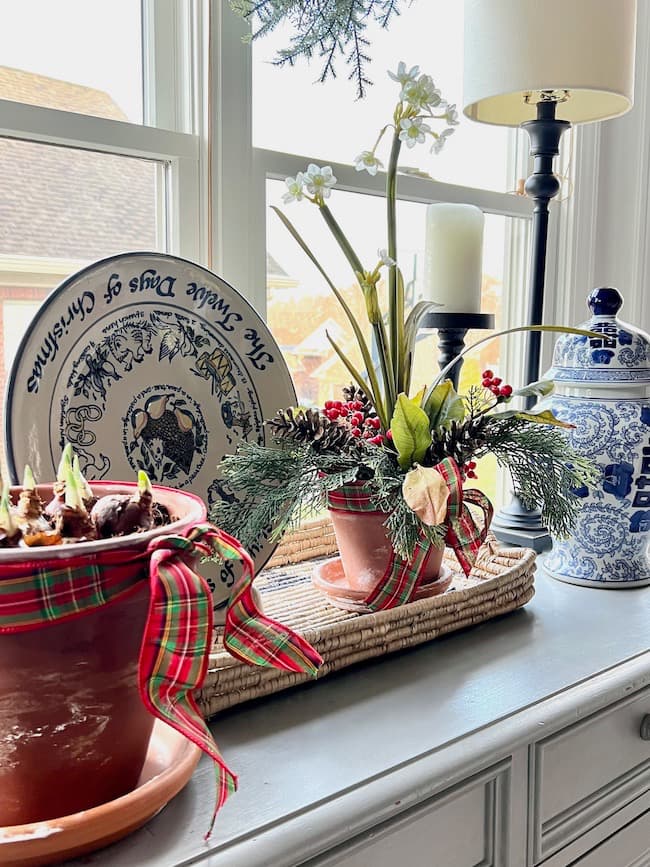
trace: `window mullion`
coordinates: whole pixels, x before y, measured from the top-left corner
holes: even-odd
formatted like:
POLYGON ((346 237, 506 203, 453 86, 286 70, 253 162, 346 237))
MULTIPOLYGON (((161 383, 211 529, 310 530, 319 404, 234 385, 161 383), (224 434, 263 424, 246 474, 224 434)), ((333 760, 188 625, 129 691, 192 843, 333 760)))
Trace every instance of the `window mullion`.
POLYGON ((210 148, 212 217, 211 266, 247 297, 262 314, 265 308, 265 238, 263 198, 264 192, 263 176, 257 172, 253 157, 252 140, 252 54, 250 45, 244 45, 241 38, 247 34, 247 24, 230 10, 229 4, 211 0, 211 41, 210 148))
POLYGON ((198 158, 198 145, 195 137, 125 122, 14 102, 10 100, 0 100, 0 136, 44 143, 144 158, 163 159, 174 157, 198 158))
MULTIPOLYGON (((521 196, 443 183, 401 173, 398 180, 398 199, 424 203, 442 201, 475 204, 488 212, 509 216, 530 218, 530 201, 521 196)), ((329 162, 337 179, 337 189, 363 194, 385 196, 385 173, 379 173, 374 176, 358 172, 352 166, 339 163, 329 162)), ((262 149, 255 149, 256 161, 267 178, 282 180, 288 176, 293 176, 310 162, 323 164, 323 160, 316 161, 311 158, 262 149)))

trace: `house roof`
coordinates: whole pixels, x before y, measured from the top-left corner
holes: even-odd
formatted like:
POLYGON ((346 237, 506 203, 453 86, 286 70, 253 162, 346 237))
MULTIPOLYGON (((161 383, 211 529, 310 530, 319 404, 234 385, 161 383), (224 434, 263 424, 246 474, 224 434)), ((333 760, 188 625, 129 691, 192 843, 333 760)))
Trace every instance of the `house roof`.
POLYGON ((28 71, 2 66, 0 70, 0 98, 45 107, 119 120, 128 120, 125 114, 106 92, 82 85, 55 79, 28 71))

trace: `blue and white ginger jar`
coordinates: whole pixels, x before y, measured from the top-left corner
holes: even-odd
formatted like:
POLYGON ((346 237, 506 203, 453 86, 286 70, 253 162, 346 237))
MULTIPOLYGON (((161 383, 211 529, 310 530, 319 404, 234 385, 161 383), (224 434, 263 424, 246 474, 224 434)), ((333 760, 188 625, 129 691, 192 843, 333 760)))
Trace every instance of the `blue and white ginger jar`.
POLYGON ((545 378, 554 380, 556 390, 542 403, 559 418, 576 426, 568 434, 571 443, 577 452, 593 460, 602 471, 601 482, 590 488, 585 486, 575 491, 583 502, 572 536, 567 540, 553 539, 553 549, 544 559, 543 568, 554 577, 570 583, 616 589, 650 584, 650 338, 646 333, 616 318, 624 300, 615 288, 598 288, 587 298, 593 317, 579 327, 600 333, 598 338, 563 334, 556 343, 552 367, 545 378))

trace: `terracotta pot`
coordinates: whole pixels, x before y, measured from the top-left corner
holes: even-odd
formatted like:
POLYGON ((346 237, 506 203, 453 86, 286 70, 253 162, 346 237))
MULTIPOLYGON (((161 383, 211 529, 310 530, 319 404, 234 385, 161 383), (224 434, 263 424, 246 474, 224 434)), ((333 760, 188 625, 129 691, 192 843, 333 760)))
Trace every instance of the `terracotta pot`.
MULTIPOLYGON (((329 508, 345 577, 350 590, 357 596, 363 593, 364 598, 369 595, 386 573, 392 552, 392 547, 384 526, 387 515, 380 512, 359 512, 336 508, 329 508)), ((423 584, 428 584, 436 580, 439 576, 445 548, 436 548, 432 546, 424 570, 423 584)))
MULTIPOLYGON (((143 578, 124 596, 79 617, 29 631, 0 635, 0 826, 26 824, 64 816, 108 802, 133 790, 141 773, 154 720, 142 704, 137 685, 138 656, 149 603, 149 583, 143 578)), ((177 532, 194 522, 206 520, 205 505, 192 494, 155 487, 154 497, 168 507, 175 523, 139 535, 59 547, 0 551, 0 603, 2 599, 2 563, 28 560, 35 563, 57 555, 64 566, 66 557, 99 550, 145 547, 152 537, 177 532)), ((134 484, 92 483, 96 495, 134 490, 134 484)), ((47 501, 52 488, 39 485, 39 493, 47 501)))

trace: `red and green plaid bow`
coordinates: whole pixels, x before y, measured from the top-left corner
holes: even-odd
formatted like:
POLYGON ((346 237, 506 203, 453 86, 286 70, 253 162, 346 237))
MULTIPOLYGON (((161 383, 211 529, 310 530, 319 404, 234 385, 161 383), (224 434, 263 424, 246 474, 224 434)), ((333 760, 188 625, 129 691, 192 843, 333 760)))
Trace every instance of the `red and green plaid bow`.
POLYGON ((200 524, 188 529, 185 536, 163 536, 153 539, 146 551, 131 549, 72 557, 64 561, 52 559, 3 565, 0 581, 0 633, 28 630, 74 618, 130 592, 135 585, 146 578, 149 560, 150 606, 139 659, 138 681, 142 700, 148 710, 196 744, 214 760, 217 772, 217 799, 209 835, 217 812, 236 785, 236 776, 228 769, 197 707, 193 693, 205 681, 212 639, 212 598, 206 582, 195 569, 197 558, 214 554, 242 560, 244 569, 233 590, 226 618, 225 645, 235 656, 249 663, 314 674, 322 659, 307 642, 289 629, 261 614, 252 598, 253 563, 235 539, 208 524, 200 524))
POLYGON ((463 481, 457 464, 452 458, 446 458, 434 468, 442 475, 450 491, 446 521, 447 525, 446 542, 453 549, 462 568, 466 575, 470 572, 476 560, 478 552, 486 537, 493 516, 493 508, 489 500, 482 492, 475 489, 463 490, 463 481), (481 509, 484 515, 484 524, 478 527, 466 502, 471 503, 481 509))
MULTIPOLYGON (((450 492, 446 519, 447 529, 445 540, 454 550, 461 566, 466 574, 471 570, 480 547, 485 539, 492 515, 492 507, 486 496, 477 490, 463 491, 459 468, 453 459, 447 458, 435 467, 446 482, 450 492), (484 527, 477 526, 465 501, 473 503, 483 510, 485 517, 484 527)), ((423 540, 416 545, 412 556, 408 561, 392 552, 383 577, 363 603, 372 610, 383 610, 407 603, 412 600, 423 579, 425 569, 433 547, 423 540)), ((330 492, 328 498, 330 508, 351 512, 379 513, 372 502, 372 495, 359 484, 351 484, 330 492)))

